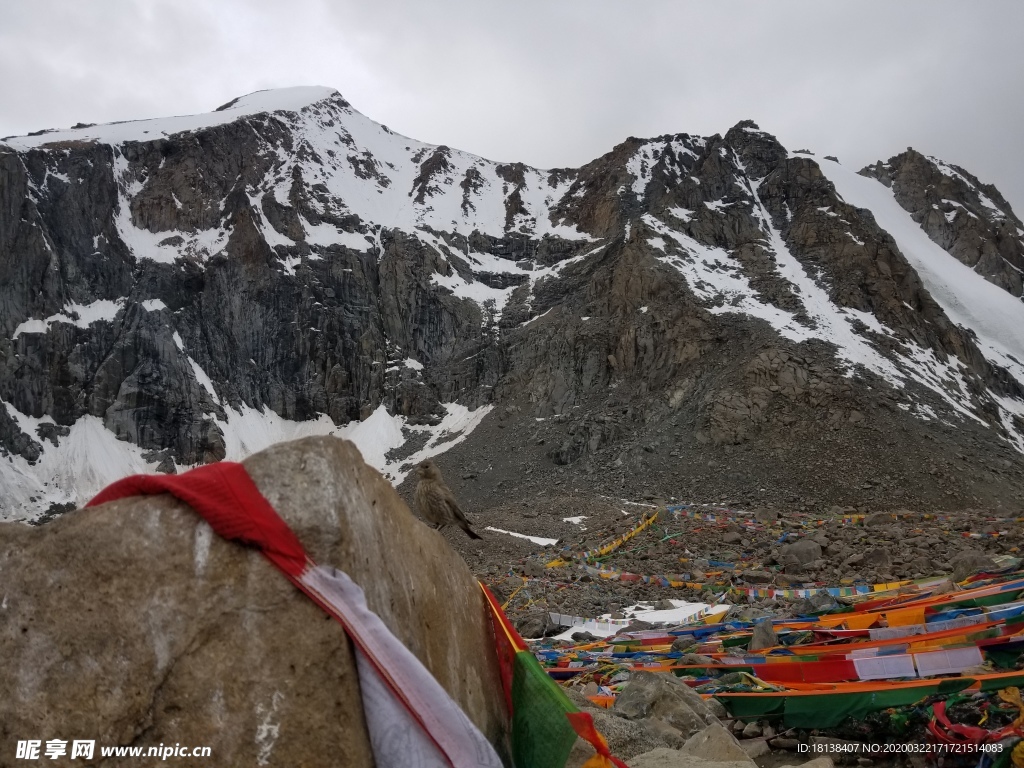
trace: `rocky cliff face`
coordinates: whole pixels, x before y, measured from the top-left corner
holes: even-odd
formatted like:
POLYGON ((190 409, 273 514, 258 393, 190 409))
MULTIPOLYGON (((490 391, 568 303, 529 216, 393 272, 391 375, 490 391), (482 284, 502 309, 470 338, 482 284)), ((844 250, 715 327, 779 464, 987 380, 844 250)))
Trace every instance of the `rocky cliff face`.
POLYGON ((364 117, 333 90, 302 88, 250 95, 207 115, 45 133, 0 143, 0 467, 0 517, 33 517, 79 502, 120 474, 241 457, 282 437, 334 433, 352 437, 375 464, 401 481, 410 461, 448 449, 469 478, 459 490, 482 503, 585 477, 595 490, 792 499, 800 502, 878 500, 1020 503, 1024 423, 1024 305, 1020 301, 1021 226, 999 194, 967 174, 911 152, 858 174, 806 153, 792 153, 748 120, 721 136, 630 139, 583 168, 546 171, 493 161, 407 139, 364 117))
POLYGON ((1024 225, 995 187, 984 184, 964 169, 921 154, 908 148, 907 152, 865 168, 860 173, 877 179, 892 189, 896 199, 935 243, 979 274, 1019 298, 1024 292, 1024 225))

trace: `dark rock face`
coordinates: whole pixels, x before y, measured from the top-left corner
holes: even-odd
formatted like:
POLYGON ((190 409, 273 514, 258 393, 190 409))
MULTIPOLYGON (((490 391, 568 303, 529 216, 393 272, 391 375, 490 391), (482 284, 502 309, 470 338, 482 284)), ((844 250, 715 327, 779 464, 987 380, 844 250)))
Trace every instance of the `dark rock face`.
MULTIPOLYGON (((349 424, 381 407, 404 419, 411 445, 444 416, 446 404, 496 405, 496 413, 454 453, 541 485, 561 472, 601 476, 605 491, 769 494, 838 504, 902 492, 904 505, 917 498, 1016 500, 1024 490, 1017 467, 1024 444, 1023 376, 981 351, 971 331, 953 324, 872 212, 845 203, 813 157, 791 154, 749 120, 707 139, 683 134, 628 140, 583 168, 540 171, 521 164, 500 164, 400 137, 355 112, 338 94, 324 93, 300 109, 258 110, 186 132, 104 138, 89 128, 0 144, 0 448, 16 485, 75 439, 75 425, 91 415, 160 471, 241 454, 253 419, 349 424), (974 468, 964 477, 948 468, 959 454, 974 468), (934 460, 906 453, 926 441, 934 460)), ((873 170, 935 241, 985 276, 1019 295, 1010 227, 1019 225, 996 191, 959 170, 955 178, 909 155, 873 170), (946 241, 928 208, 936 194, 961 206, 946 241), (985 199, 1003 212, 985 214, 985 199)), ((38 514, 49 492, 40 481, 0 500, 0 516, 38 514)), ((486 478, 459 492, 483 502, 509 493, 504 480, 486 478)))
POLYGON ((1018 297, 1024 295, 1024 225, 994 186, 981 183, 977 178, 962 168, 928 157, 909 148, 906 152, 863 169, 860 174, 875 178, 893 189, 896 198, 935 243, 988 280, 1018 297))

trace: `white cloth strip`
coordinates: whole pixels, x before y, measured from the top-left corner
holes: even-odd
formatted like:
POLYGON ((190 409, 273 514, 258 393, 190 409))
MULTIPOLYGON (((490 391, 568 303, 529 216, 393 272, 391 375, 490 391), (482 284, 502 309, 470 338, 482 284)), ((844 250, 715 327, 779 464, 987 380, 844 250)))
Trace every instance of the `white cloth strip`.
POLYGON ((924 625, 907 625, 909 626, 888 627, 869 629, 869 637, 873 640, 882 640, 908 636, 924 633, 924 625))
POLYGON ((853 661, 858 677, 862 680, 873 680, 877 679, 917 677, 913 657, 904 653, 903 655, 880 656, 868 658, 857 658, 853 661))
POLYGON ((971 647, 913 654, 919 674, 923 677, 943 674, 960 673, 965 669, 983 664, 983 656, 981 650, 976 646, 971 647))
MULTIPOLYGON (((450 764, 454 768, 501 768, 501 762, 492 746, 422 663, 386 626, 366 604, 363 590, 344 573, 332 568, 316 566, 303 573, 298 582, 314 594, 342 620, 350 636, 366 657, 364 666, 371 666, 394 701, 384 704, 369 702, 381 716, 387 716, 387 710, 399 705, 410 720, 415 716, 423 726, 409 729, 417 731, 448 759, 440 765, 450 764)), ((432 767, 431 754, 427 751, 415 759, 410 753, 374 755, 379 767, 416 766, 432 767)), ((397 733, 386 721, 371 727, 371 740, 376 729, 381 735, 382 743, 402 744, 387 735, 397 733)), ((367 687, 371 692, 378 691, 371 674, 367 687)))
POLYGON ((869 637, 873 640, 880 640, 906 636, 938 632, 951 629, 967 627, 987 622, 991 620, 985 613, 976 615, 965 616, 943 621, 894 627, 879 628, 869 629, 869 637))
POLYGON ((859 658, 865 658, 877 656, 879 653, 880 649, 876 647, 871 648, 855 649, 846 655, 847 660, 851 660, 859 658))
POLYGON ((450 764, 401 702, 393 694, 390 688, 362 652, 357 647, 356 655, 363 709, 375 762, 381 768, 397 768, 401 766, 413 765, 419 768, 450 768, 450 764))

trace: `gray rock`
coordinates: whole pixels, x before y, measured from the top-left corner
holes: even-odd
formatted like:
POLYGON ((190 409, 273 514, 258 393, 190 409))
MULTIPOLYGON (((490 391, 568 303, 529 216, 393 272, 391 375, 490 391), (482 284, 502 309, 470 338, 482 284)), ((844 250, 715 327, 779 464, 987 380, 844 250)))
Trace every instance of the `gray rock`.
POLYGON ((976 550, 966 550, 955 555, 950 562, 953 580, 959 582, 976 573, 987 571, 996 570, 997 566, 987 554, 976 550))
POLYGON ((771 619, 766 619, 761 621, 754 625, 751 639, 748 646, 748 650, 753 651, 773 647, 778 645, 778 638, 773 626, 771 619))
MULTIPOLYGON (((589 710, 597 728, 607 741, 611 751, 616 757, 629 762, 632 768, 634 758, 638 755, 659 748, 667 749, 678 754, 672 744, 678 744, 679 733, 671 734, 662 727, 655 726, 651 720, 631 720, 620 717, 607 710, 596 708, 589 710), (672 745, 665 738, 671 738, 672 745)), ((595 753, 593 748, 581 739, 576 740, 566 766, 580 766, 595 753)))
POLYGON ((687 666, 708 665, 714 665, 718 663, 714 658, 705 655, 693 653, 686 653, 679 658, 677 664, 687 666))
POLYGON ((804 538, 787 545, 780 550, 779 559, 780 564, 788 567, 792 566, 803 567, 821 558, 822 548, 815 540, 804 538))
POLYGON ((768 754, 771 750, 766 740, 762 738, 753 738, 740 743, 741 747, 748 757, 752 759, 768 754))
POLYGON ((688 635, 681 635, 674 640, 671 646, 671 651, 676 652, 684 652, 689 648, 695 645, 695 639, 693 635, 686 634, 688 635))
POLYGON ((680 749, 684 754, 705 760, 717 762, 742 762, 750 758, 735 737, 723 726, 719 723, 714 723, 691 735, 680 749))
POLYGON ((864 553, 863 559, 860 564, 865 567, 874 568, 888 568, 891 564, 891 557, 888 548, 884 547, 875 547, 864 553))
POLYGON ((535 639, 544 637, 547 633, 555 629, 556 625, 551 622, 549 612, 545 610, 534 610, 518 618, 514 625, 517 632, 525 639, 535 639))
POLYGON ((709 698, 704 700, 705 703, 712 714, 720 720, 723 720, 729 717, 729 712, 719 700, 715 698, 709 698))
POLYGON ((522 569, 523 575, 532 578, 539 578, 544 576, 546 570, 544 565, 538 561, 533 559, 524 561, 522 569))
POLYGON ((619 694, 611 710, 615 714, 630 720, 637 720, 656 716, 675 728, 686 738, 711 723, 718 722, 699 694, 683 682, 672 676, 639 671, 633 673, 629 681, 619 694))
POLYGON ((754 515, 755 520, 766 525, 770 525, 778 522, 779 514, 777 510, 762 508, 755 510, 754 515))

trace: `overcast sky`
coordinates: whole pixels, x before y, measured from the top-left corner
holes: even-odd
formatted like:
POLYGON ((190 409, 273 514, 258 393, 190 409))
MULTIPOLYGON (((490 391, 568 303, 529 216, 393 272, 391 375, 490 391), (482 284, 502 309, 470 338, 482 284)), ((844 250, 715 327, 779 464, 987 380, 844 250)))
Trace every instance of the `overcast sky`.
POLYGON ((204 112, 252 90, 293 85, 335 86, 363 113, 406 135, 467 150, 495 160, 522 161, 539 167, 576 166, 599 156, 626 137, 685 132, 707 135, 723 133, 740 119, 751 118, 791 149, 808 148, 857 168, 911 146, 962 166, 1002 190, 1019 216, 1024 214, 1024 52, 1024 3, 1019 0, 770 0, 646 0, 522 0, 512 3, 466 1, 229 0, 0 0, 0 136, 75 124, 204 112))

